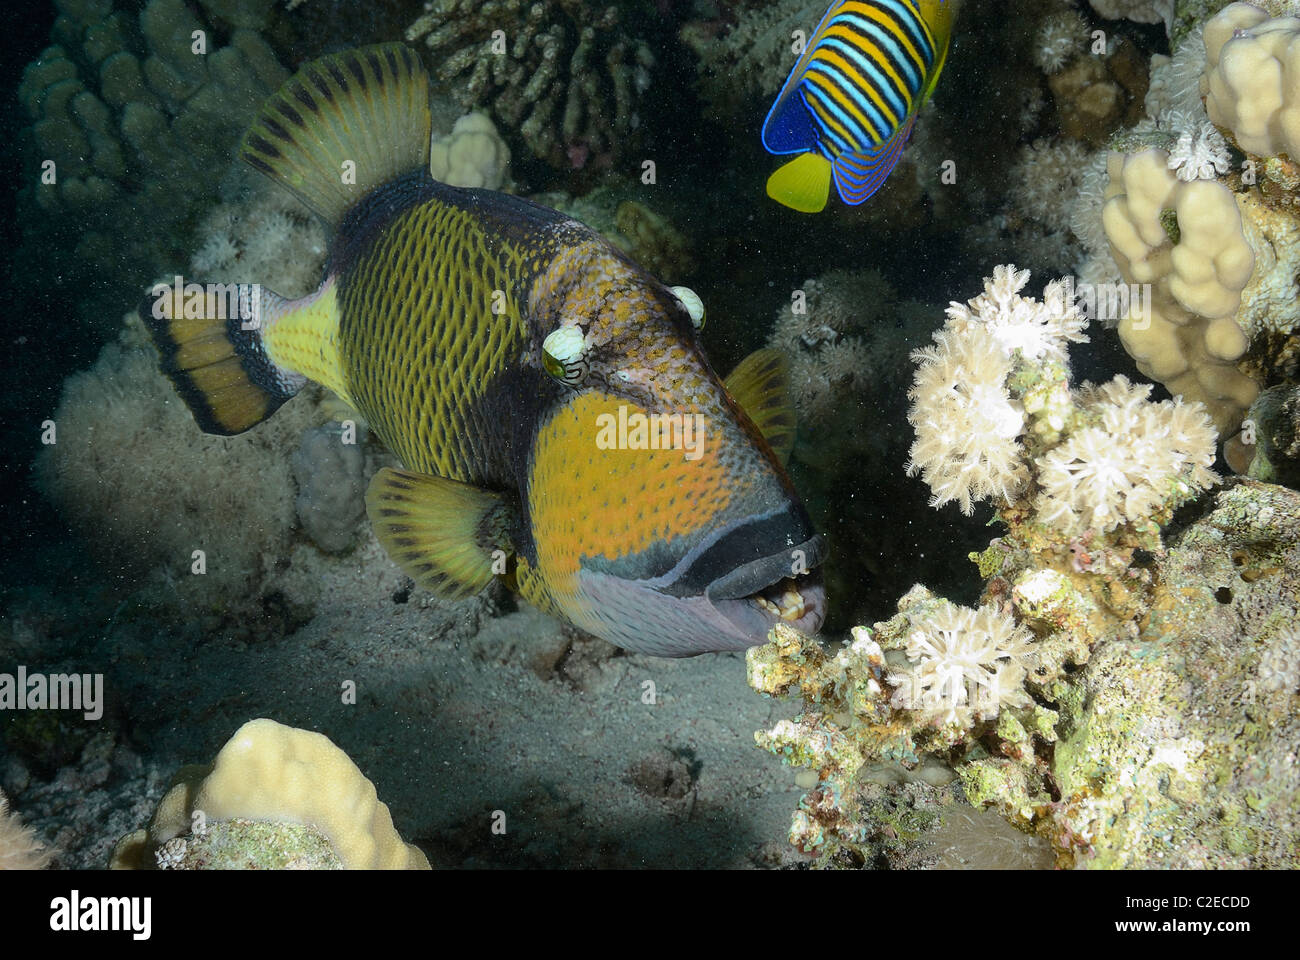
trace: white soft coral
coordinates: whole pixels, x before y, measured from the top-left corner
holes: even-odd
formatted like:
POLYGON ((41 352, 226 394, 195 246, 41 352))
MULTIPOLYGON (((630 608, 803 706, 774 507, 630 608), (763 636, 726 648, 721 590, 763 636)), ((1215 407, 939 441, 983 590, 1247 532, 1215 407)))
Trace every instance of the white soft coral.
POLYGON ((1084 386, 1079 397, 1085 416, 1094 422, 1075 431, 1064 442, 1039 458, 1035 465, 1040 492, 1036 504, 1040 519, 1068 532, 1104 531, 1154 515, 1166 501, 1212 486, 1218 479, 1210 468, 1214 462, 1216 435, 1211 421, 1200 403, 1185 404, 1181 399, 1156 403, 1149 401, 1150 385, 1136 385, 1120 375, 1101 387, 1084 386))
POLYGON ((912 357, 919 365, 909 397, 914 402, 908 417, 916 432, 907 467, 908 475, 920 474, 933 491, 932 506, 956 501, 968 516, 975 501, 992 497, 1011 503, 1029 479, 1019 438, 1026 425, 1022 406, 1011 394, 1006 381, 1021 360, 1066 362, 1067 343, 1088 340, 1082 333, 1087 323, 1062 283, 1049 284, 1042 303, 1019 295, 1030 274, 1007 265, 996 267, 982 294, 965 305, 954 302, 948 307, 946 327, 932 335, 936 345, 917 350, 912 357))
POLYGON ((939 506, 956 501, 967 516, 973 512, 973 501, 995 496, 1010 502, 1028 479, 1018 438, 1024 429, 1024 412, 1008 393, 1004 383, 1014 365, 991 332, 976 327, 961 335, 946 329, 933 334, 937 345, 916 350, 912 358, 920 363, 909 396, 914 402, 908 416, 917 433, 906 468, 909 476, 919 472, 932 491, 931 505, 939 506))
POLYGON ((985 280, 984 292, 964 306, 953 301, 947 310, 948 328, 960 335, 977 326, 991 332, 1009 358, 1018 350, 1025 359, 1065 361, 1069 342, 1089 342, 1083 333, 1088 321, 1067 294, 1066 285, 1058 281, 1047 285, 1042 302, 1019 294, 1030 278, 1029 270, 1017 271, 1013 265, 995 266, 993 277, 985 280))
POLYGON ((1033 649, 1030 632, 990 604, 975 610, 943 601, 933 615, 923 622, 909 636, 906 652, 912 667, 891 678, 896 685, 895 703, 907 709, 918 710, 936 722, 968 725, 978 720, 994 717, 1004 707, 1024 707, 1032 703, 1023 686, 1033 649))
POLYGON ((1228 172, 1231 166, 1231 159, 1226 141, 1211 122, 1205 121, 1195 128, 1189 126, 1182 128, 1180 135, 1168 158, 1168 168, 1176 171, 1177 176, 1181 181, 1211 180, 1228 172))
POLYGON ((1040 23, 1034 38, 1033 53, 1036 62, 1047 74, 1055 74, 1064 68, 1067 63, 1084 50, 1089 35, 1087 25, 1077 12, 1071 10, 1051 14, 1040 23))

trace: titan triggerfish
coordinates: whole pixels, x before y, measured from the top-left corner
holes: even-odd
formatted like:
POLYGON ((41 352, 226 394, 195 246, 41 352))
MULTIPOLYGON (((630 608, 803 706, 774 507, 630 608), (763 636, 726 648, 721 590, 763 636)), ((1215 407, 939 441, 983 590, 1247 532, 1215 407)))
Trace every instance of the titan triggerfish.
POLYGON ((473 595, 498 577, 528 601, 628 650, 678 657, 760 644, 778 620, 816 632, 826 609, 819 568, 825 550, 783 467, 794 432, 782 355, 768 349, 746 357, 724 384, 709 367, 699 341, 702 304, 689 290, 664 286, 585 224, 505 192, 445 186, 428 172, 431 132, 429 76, 413 52, 398 43, 335 54, 306 65, 267 102, 240 147, 242 159, 302 199, 333 231, 321 285, 307 297, 289 301, 257 285, 236 285, 241 310, 206 292, 197 307, 161 290, 141 308, 168 373, 203 431, 231 435, 253 428, 312 380, 353 406, 404 467, 380 469, 366 491, 367 513, 387 554, 421 586, 447 599, 473 595))

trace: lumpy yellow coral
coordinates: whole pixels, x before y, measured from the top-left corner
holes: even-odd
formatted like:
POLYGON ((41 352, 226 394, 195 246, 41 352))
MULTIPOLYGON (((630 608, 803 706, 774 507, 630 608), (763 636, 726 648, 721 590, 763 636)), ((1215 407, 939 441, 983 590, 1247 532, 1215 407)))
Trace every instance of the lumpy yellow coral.
POLYGON ((1143 373, 1165 384, 1171 392, 1205 403, 1221 432, 1234 429, 1259 390, 1257 383, 1235 366, 1249 346, 1249 337, 1236 318, 1256 263, 1235 195, 1224 185, 1214 181, 1181 181, 1169 168, 1167 151, 1152 149, 1129 155, 1112 153, 1103 222, 1116 261, 1126 282, 1148 285, 1146 298, 1120 320, 1120 336, 1143 373))
POLYGON ((120 841, 112 859, 114 867, 149 866, 148 858, 170 840, 191 829, 196 820, 227 820, 236 818, 309 825, 327 838, 345 867, 351 869, 428 869, 429 863, 418 847, 405 843, 395 829, 387 806, 378 800, 375 788, 345 753, 322 734, 289 727, 268 719, 255 719, 243 725, 219 752, 211 768, 186 768, 161 803, 147 831, 138 831, 120 841))
POLYGON ((1240 149, 1263 157, 1283 153, 1300 155, 1300 42, 1300 19, 1293 17, 1270 18, 1269 13, 1252 3, 1231 3, 1205 24, 1206 67, 1200 84, 1208 114, 1213 123, 1230 130, 1240 149))

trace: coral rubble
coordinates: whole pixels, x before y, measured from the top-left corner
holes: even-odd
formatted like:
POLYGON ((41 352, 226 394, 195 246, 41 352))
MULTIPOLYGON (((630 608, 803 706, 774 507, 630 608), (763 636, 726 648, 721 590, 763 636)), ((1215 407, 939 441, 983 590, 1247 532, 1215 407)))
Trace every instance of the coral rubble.
POLYGON ((805 712, 756 735, 760 745, 814 774, 791 826, 790 840, 824 867, 876 863, 886 850, 872 819, 880 801, 867 782, 879 763, 919 772, 936 760, 953 768, 968 802, 998 810, 1014 825, 1049 841, 1061 866, 1295 866, 1300 856, 1290 836, 1300 811, 1293 748, 1300 683, 1295 629, 1300 494, 1249 480, 1232 483, 1166 542, 1173 511, 1213 484, 1214 429, 1199 404, 1148 400, 1149 390, 1120 378, 1100 387, 1070 388, 1065 346, 1082 338, 1082 317, 1060 285, 1050 285, 1043 304, 1019 295, 1028 275, 999 267, 982 296, 965 306, 954 304, 934 347, 919 351, 913 414, 918 437, 911 466, 924 474, 938 504, 992 499, 1007 530, 974 559, 987 583, 979 609, 961 608, 918 585, 899 601, 896 617, 854 634, 838 652, 782 627, 748 656, 750 685, 769 696, 802 696, 805 712), (1243 707, 1249 719, 1244 739, 1237 720, 1243 707))

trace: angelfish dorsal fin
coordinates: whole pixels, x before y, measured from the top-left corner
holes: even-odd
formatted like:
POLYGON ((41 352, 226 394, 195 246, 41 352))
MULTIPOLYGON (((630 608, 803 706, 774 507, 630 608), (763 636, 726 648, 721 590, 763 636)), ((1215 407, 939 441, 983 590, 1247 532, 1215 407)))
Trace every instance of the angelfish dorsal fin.
POLYGON ((783 465, 788 462, 795 441, 796 419, 789 398, 789 363, 785 354, 778 349, 766 348, 755 351, 742 360, 725 380, 725 386, 733 398, 746 412, 768 442, 783 465))
POLYGON ((240 155, 246 162, 293 192, 329 224, 337 226, 348 209, 380 185, 428 164, 431 133, 428 74, 415 53, 403 44, 389 43, 352 49, 307 63, 267 101, 241 144, 240 155))
POLYGON ((378 539, 392 560, 420 586, 445 599, 463 599, 483 589, 496 574, 508 572, 493 566, 514 552, 508 540, 506 508, 499 496, 479 488, 440 477, 383 467, 371 481, 366 494, 367 512, 378 539))

